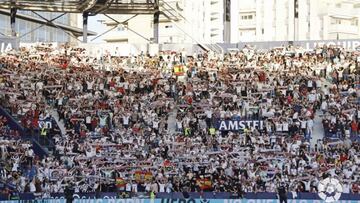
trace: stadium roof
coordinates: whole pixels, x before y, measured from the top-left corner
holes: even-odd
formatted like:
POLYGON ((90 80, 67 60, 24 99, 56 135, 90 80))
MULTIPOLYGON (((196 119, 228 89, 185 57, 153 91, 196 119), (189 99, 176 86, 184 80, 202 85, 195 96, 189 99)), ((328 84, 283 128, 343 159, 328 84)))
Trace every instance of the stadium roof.
MULTIPOLYGON (((43 19, 36 17, 24 14, 17 13, 16 16, 16 18, 32 22, 37 23, 56 28, 60 28, 65 31, 67 31, 71 33, 76 37, 82 36, 83 34, 83 29, 67 25, 61 23, 55 22, 50 23, 43 19)), ((10 16, 10 10, 6 10, 0 9, 0 14, 10 16)), ((88 35, 91 36, 97 35, 97 33, 92 31, 88 31, 88 35)))
POLYGON ((89 12, 90 15, 94 15, 99 13, 114 14, 152 14, 156 11, 155 8, 155 0, 1 0, 0 9, 5 9, 16 8, 21 10, 44 11, 53 12, 57 12, 78 13, 89 12))

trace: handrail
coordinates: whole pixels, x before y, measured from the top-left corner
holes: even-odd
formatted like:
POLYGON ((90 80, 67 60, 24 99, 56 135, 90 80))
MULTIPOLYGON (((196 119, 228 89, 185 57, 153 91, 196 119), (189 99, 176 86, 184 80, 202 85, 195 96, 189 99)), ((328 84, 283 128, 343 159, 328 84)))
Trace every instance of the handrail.
POLYGON ((19 131, 21 136, 25 136, 26 132, 25 133, 25 128, 21 126, 22 125, 8 113, 7 110, 5 110, 1 105, 0 108, 0 116, 1 114, 3 115, 7 118, 9 123, 8 123, 11 129, 19 131))
MULTIPOLYGON (((41 157, 47 156, 48 154, 48 153, 37 141, 33 136, 29 135, 26 129, 6 110, 1 106, 0 107, 0 115, 2 115, 6 117, 8 121, 8 124, 12 130, 14 130, 19 131, 21 139, 26 140, 31 140, 33 145, 33 149, 36 154, 37 155, 41 157)), ((49 142, 50 144, 50 140, 46 140, 49 142)))

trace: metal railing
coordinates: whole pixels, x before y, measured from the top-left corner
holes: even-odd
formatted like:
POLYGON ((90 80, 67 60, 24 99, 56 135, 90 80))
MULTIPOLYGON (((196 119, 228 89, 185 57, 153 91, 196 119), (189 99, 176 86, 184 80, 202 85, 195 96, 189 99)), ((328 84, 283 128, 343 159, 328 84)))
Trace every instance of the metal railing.
POLYGON ((126 10, 130 13, 135 12, 147 14, 153 12, 155 4, 153 0, 97 0, 54 0, 50 1, 28 0, 20 0, 16 1, 10 0, 3 0, 0 4, 0 9, 5 9, 16 8, 22 10, 42 11, 55 12, 79 13, 88 12, 94 12, 100 9, 102 13, 120 13, 116 10, 126 11, 126 10))

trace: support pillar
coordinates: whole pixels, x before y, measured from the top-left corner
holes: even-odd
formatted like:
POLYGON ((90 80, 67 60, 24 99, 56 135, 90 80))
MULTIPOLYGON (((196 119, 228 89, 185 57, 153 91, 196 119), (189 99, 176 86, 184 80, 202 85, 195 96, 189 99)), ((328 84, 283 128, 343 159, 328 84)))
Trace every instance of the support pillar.
POLYGON ((159 7, 159 0, 155 0, 155 6, 154 21, 153 20, 154 25, 154 29, 153 38, 154 38, 153 43, 154 43, 158 44, 159 42, 159 18, 160 14, 159 7))
POLYGON ((224 28, 223 39, 224 43, 230 43, 231 33, 231 0, 225 0, 224 3, 224 28))
POLYGON ((11 8, 10 11, 10 19, 11 35, 12 37, 16 37, 16 23, 15 25, 16 19, 16 15, 17 9, 15 8, 11 8))
POLYGON ((299 18, 298 7, 298 2, 299 4, 298 0, 294 0, 294 41, 300 40, 299 39, 299 30, 298 23, 299 25, 299 20, 298 16, 299 18))
POLYGON ((87 43, 88 31, 88 25, 87 27, 88 23, 88 12, 84 12, 83 15, 83 42, 86 43, 87 43))

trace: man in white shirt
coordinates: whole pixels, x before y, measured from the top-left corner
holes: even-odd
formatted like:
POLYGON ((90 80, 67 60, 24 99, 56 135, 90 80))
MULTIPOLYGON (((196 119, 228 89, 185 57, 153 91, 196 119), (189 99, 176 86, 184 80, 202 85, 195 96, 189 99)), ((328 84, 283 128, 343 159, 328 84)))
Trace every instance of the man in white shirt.
POLYGON ((129 126, 130 115, 126 113, 126 114, 123 115, 123 126, 127 129, 129 126))

